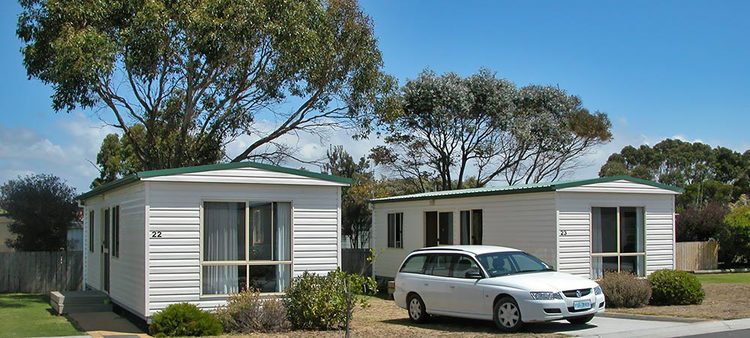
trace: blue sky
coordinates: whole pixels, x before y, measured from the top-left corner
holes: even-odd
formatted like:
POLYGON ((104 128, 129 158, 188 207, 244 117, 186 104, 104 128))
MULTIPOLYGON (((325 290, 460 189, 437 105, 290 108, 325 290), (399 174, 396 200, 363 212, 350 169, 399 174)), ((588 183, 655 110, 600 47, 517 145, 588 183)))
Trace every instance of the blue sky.
MULTIPOLYGON (((607 112, 613 123, 614 142, 597 149, 587 159, 591 165, 575 173, 574 177, 593 177, 608 155, 629 144, 653 144, 669 136, 742 150, 750 149, 750 46, 748 42, 750 1, 514 1, 387 1, 365 0, 360 5, 374 19, 376 33, 384 58, 386 71, 403 81, 414 77, 427 67, 437 72, 453 71, 466 76, 485 66, 517 84, 555 84, 582 98, 586 108, 607 112)), ((23 174, 43 172, 58 174, 82 192, 97 172, 88 161, 94 162, 99 143, 106 133, 114 131, 101 122, 110 118, 107 111, 78 111, 71 113, 55 113, 50 106, 50 87, 26 77, 19 51, 21 44, 15 35, 16 16, 21 8, 11 0, 0 3, 0 65, 4 79, 0 83, 0 183, 23 174)), ((323 143, 347 143, 356 156, 364 154, 377 140, 352 142, 344 132, 337 132, 323 143)), ((328 147, 317 139, 302 137, 303 157, 318 157, 328 147)))

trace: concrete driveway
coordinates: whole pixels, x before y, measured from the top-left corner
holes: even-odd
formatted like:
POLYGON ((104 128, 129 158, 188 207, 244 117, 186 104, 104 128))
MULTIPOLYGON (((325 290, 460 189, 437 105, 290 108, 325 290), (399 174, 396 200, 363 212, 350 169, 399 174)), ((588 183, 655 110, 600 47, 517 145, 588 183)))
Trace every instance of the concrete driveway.
POLYGON ((572 325, 562 321, 539 325, 529 328, 531 332, 557 333, 582 337, 671 337, 707 334, 727 333, 737 330, 745 330, 750 329, 750 319, 744 319, 721 321, 686 321, 677 319, 651 318, 646 317, 640 318, 629 318, 602 316, 598 316, 586 325, 572 325))

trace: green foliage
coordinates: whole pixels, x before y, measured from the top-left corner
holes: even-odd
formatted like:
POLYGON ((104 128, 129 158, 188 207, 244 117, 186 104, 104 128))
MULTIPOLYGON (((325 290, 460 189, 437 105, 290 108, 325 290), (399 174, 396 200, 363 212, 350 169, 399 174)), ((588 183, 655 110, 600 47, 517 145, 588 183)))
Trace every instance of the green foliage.
POLYGON ((23 63, 29 76, 52 86, 53 108, 59 111, 102 106, 112 114, 106 121, 120 129, 132 148, 132 152, 144 169, 157 169, 183 165, 193 153, 211 158, 228 142, 244 134, 255 140, 234 157, 234 161, 289 156, 290 152, 277 142, 280 137, 306 131, 321 132, 323 128, 346 127, 363 132, 368 130, 376 101, 395 81, 381 72, 383 65, 370 18, 362 12, 355 0, 310 0, 288 1, 249 0, 141 0, 63 1, 36 0, 21 2, 17 33, 22 42, 23 63), (273 111, 276 124, 271 129, 259 123, 258 114, 273 111), (133 128, 144 127, 143 138, 133 128))
POLYGON ((725 227, 724 219, 730 209, 718 202, 710 202, 705 205, 697 205, 691 206, 686 209, 677 216, 676 238, 678 242, 689 241, 706 241, 712 238, 716 239, 725 227))
POLYGON ((746 205, 736 207, 726 215, 724 222, 726 226, 720 234, 719 239, 720 246, 719 256, 719 260, 725 263, 726 266, 746 265, 750 263, 750 206, 746 205))
POLYGON ((344 328, 347 322, 347 317, 351 315, 351 310, 357 305, 363 307, 369 306, 367 295, 372 295, 376 293, 376 281, 371 277, 366 277, 355 274, 349 274, 337 269, 324 276, 306 272, 299 276, 294 278, 291 285, 286 291, 285 303, 289 319, 294 329, 309 329, 322 330, 344 328))
POLYGON ((597 112, 592 113, 582 106, 581 99, 553 86, 529 86, 518 88, 512 82, 499 78, 488 69, 481 69, 478 73, 464 78, 452 72, 440 75, 428 70, 421 73, 416 79, 410 80, 397 92, 385 99, 377 112, 385 145, 373 148, 370 155, 375 164, 388 168, 410 183, 418 191, 459 189, 464 187, 468 169, 475 167, 479 169, 474 184, 481 187, 493 180, 502 178, 509 184, 538 182, 544 180, 555 180, 574 166, 577 159, 595 146, 609 141, 611 137, 609 120, 605 114, 597 112))
POLYGON ((65 250, 67 230, 71 223, 76 220, 78 209, 75 190, 59 178, 52 175, 41 174, 21 177, 14 180, 10 180, 0 187, 0 209, 4 209, 9 215, 12 221, 8 227, 11 232, 15 234, 17 238, 5 240, 8 246, 20 251, 52 251, 65 250))
POLYGON ((652 293, 651 286, 647 280, 641 279, 630 273, 624 272, 607 272, 602 279, 598 282, 602 289, 606 299, 607 306, 615 308, 621 307, 630 308, 636 308, 645 306, 651 297, 652 293))
POLYGON ((372 221, 368 201, 377 196, 376 182, 368 161, 364 157, 360 158, 359 162, 355 162, 351 156, 341 145, 331 147, 327 152, 328 163, 323 165, 323 172, 338 176, 352 178, 352 186, 342 188, 342 234, 350 239, 350 243, 355 248, 368 241, 372 221))
POLYGON ((224 157, 223 145, 220 139, 215 139, 211 142, 207 141, 201 142, 189 135, 185 141, 187 143, 181 147, 182 153, 177 152, 178 131, 177 126, 157 128, 151 128, 155 131, 149 136, 143 124, 136 124, 130 128, 130 135, 141 142, 153 145, 144 149, 148 157, 157 161, 150 164, 141 160, 136 154, 132 143, 128 137, 121 137, 117 134, 108 134, 102 142, 97 158, 97 164, 100 169, 100 176, 92 182, 91 188, 110 182, 136 172, 145 170, 171 168, 217 163, 224 157), (152 141, 146 138, 152 136, 152 141))
POLYGON ((155 314, 152 318, 152 322, 149 327, 149 333, 154 336, 205 336, 218 335, 222 333, 223 329, 222 325, 216 317, 210 313, 200 310, 196 305, 185 303, 171 304, 163 310, 155 314))
POLYGON ((272 332, 286 331, 290 328, 290 324, 287 318, 287 313, 282 301, 275 297, 265 298, 261 298, 259 291, 255 290, 245 291, 230 296, 227 305, 217 310, 216 316, 223 325, 225 331, 235 333, 272 332))
POLYGON ((699 304, 703 301, 705 294, 700 282, 696 276, 686 271, 666 270, 657 270, 648 277, 648 281, 651 285, 652 291, 651 304, 656 305, 682 305, 699 304))
POLYGON ((601 168, 599 176, 628 175, 683 187, 686 191, 677 197, 677 209, 679 213, 691 206, 701 206, 711 201, 724 204, 737 198, 742 194, 750 193, 750 150, 743 154, 724 147, 713 147, 699 142, 692 143, 673 139, 668 139, 658 143, 652 147, 643 144, 639 147, 627 146, 618 153, 612 154, 601 168))

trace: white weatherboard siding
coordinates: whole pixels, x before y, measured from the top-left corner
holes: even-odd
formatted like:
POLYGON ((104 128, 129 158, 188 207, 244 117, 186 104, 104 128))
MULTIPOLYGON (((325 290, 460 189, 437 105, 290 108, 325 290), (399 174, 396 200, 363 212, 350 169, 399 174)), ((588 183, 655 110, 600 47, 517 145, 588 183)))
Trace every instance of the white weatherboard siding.
POLYGON ((243 168, 215 170, 166 176, 160 176, 143 179, 147 181, 174 182, 180 182, 223 183, 249 183, 293 185, 312 185, 335 186, 345 186, 345 184, 338 183, 287 173, 270 171, 249 167, 243 168))
POLYGON ((643 193, 643 184, 631 190, 639 193, 568 192, 577 190, 563 189, 558 192, 557 197, 558 218, 560 230, 565 230, 567 234, 559 238, 559 246, 558 267, 560 271, 571 273, 589 278, 591 272, 590 251, 591 207, 643 207, 645 212, 646 274, 662 269, 674 269, 674 263, 674 193, 664 194, 643 193))
MULTIPOLYGON (((145 195, 143 183, 136 183, 129 186, 107 192, 85 201, 85 224, 84 231, 86 275, 86 283, 90 286, 99 290, 103 290, 102 270, 102 255, 101 251, 102 239, 103 210, 110 207, 110 218, 112 207, 120 205, 120 244, 119 257, 110 257, 110 298, 117 304, 141 316, 145 313, 145 245, 144 241, 145 235, 144 227, 145 215, 145 195), (94 251, 90 253, 88 246, 88 214, 92 209, 95 213, 94 240, 94 251)), ((110 241, 110 254, 113 247, 114 241, 110 241)))
POLYGON ((555 264, 556 259, 555 200, 554 192, 533 193, 412 201, 374 203, 373 208, 373 230, 372 246, 378 250, 374 265, 374 275, 393 278, 401 262, 409 252, 425 246, 425 226, 424 215, 426 211, 453 212, 453 244, 460 244, 460 210, 483 209, 483 244, 506 246, 525 250, 551 264, 555 264), (403 248, 387 248, 387 213, 403 212, 403 248))
MULTIPOLYGON (((338 267, 340 231, 338 205, 339 184, 297 185, 299 176, 293 175, 286 184, 231 184, 176 182, 162 182, 149 177, 148 231, 161 231, 162 238, 148 238, 148 317, 174 302, 190 302, 204 309, 212 309, 226 303, 224 298, 200 297, 200 208, 203 201, 292 201, 292 217, 292 254, 293 276, 299 275, 304 271, 325 273, 338 267)), ((320 180, 308 179, 307 184, 317 184, 320 180)), ((236 170, 224 170, 224 172, 243 173, 236 170)), ((177 176, 195 176, 195 173, 177 176)))

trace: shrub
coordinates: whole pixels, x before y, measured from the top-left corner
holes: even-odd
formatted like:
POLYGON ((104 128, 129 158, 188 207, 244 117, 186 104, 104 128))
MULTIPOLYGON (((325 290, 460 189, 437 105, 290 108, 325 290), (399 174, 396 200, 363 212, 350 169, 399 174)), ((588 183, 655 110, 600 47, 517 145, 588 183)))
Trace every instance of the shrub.
POLYGON ((365 295, 374 294, 377 290, 374 278, 353 274, 349 274, 337 269, 324 276, 305 272, 293 280, 290 287, 286 291, 285 303, 289 320, 294 329, 315 329, 319 330, 336 329, 345 327, 354 307, 358 305, 364 307, 368 306, 368 299, 365 295))
POLYGON ((720 261, 724 262, 725 266, 741 266, 750 263, 750 206, 737 206, 724 219, 726 227, 719 235, 720 246, 719 251, 720 261))
POLYGON ((631 273, 623 272, 607 272, 599 282, 606 299, 607 306, 615 308, 619 307, 634 308, 641 307, 648 304, 652 291, 648 281, 644 279, 640 279, 631 273))
POLYGON ((223 332, 223 328, 220 322, 210 313, 202 311, 196 305, 185 303, 179 303, 170 305, 162 311, 155 314, 152 318, 152 322, 149 328, 150 334, 154 336, 199 336, 218 335, 223 332))
POLYGON ((680 305, 699 304, 703 301, 705 294, 697 277, 690 273, 684 271, 666 270, 659 270, 649 275, 648 280, 652 288, 652 293, 651 304, 658 305, 680 305))
POLYGON ((217 318, 221 321, 224 327, 225 331, 237 333, 268 332, 278 332, 288 330, 290 326, 285 307, 281 300, 275 297, 265 299, 261 297, 259 291, 255 290, 241 292, 230 296, 227 305, 219 309, 216 314, 217 318))

